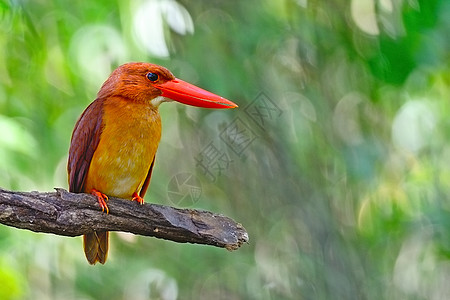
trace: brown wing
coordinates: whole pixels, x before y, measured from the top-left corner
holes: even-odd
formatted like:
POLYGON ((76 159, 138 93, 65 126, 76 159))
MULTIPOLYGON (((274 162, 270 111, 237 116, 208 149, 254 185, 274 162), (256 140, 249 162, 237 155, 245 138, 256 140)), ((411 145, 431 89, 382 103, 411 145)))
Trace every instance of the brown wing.
POLYGON ((154 165, 155 159, 155 155, 154 157, 150 167, 146 178, 139 194, 140 197, 144 198, 146 192, 148 188, 150 182, 152 171, 154 165))
POLYGON ((69 191, 74 192, 84 192, 84 184, 93 155, 98 145, 103 127, 102 123, 103 107, 103 101, 97 99, 88 106, 82 114, 80 118, 77 122, 73 131, 69 153, 68 165, 69 185, 69 191))

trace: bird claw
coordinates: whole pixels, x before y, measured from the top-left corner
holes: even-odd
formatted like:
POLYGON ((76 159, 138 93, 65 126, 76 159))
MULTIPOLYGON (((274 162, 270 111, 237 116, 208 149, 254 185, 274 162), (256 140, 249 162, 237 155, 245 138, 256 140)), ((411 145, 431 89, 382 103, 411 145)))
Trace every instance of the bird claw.
POLYGON ((132 201, 136 201, 140 204, 143 205, 144 203, 144 199, 141 197, 135 192, 134 192, 132 196, 132 198, 133 196, 132 201))
POLYGON ((98 202, 101 208, 102 208, 102 212, 105 212, 106 209, 106 214, 109 214, 109 209, 107 205, 106 201, 108 201, 108 196, 96 190, 97 189, 92 189, 91 194, 92 194, 97 197, 98 202))

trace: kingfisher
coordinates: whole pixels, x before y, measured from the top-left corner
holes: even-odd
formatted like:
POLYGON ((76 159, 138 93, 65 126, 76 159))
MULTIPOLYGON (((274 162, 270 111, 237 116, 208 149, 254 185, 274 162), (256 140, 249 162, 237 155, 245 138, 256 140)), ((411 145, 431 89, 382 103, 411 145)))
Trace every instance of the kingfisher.
MULTIPOLYGON (((142 204, 149 185, 157 151, 161 136, 161 120, 158 108, 161 103, 175 101, 188 105, 213 109, 236 108, 237 104, 175 77, 168 69, 159 65, 141 62, 123 64, 115 69, 101 87, 96 98, 84 111, 76 123, 72 134, 68 162, 69 191, 76 193, 90 193, 95 195, 103 212, 109 213, 107 202, 108 196, 128 199, 142 204)), ((109 231, 94 231, 83 235, 83 244, 86 257, 90 264, 105 263, 108 255, 109 239, 109 231)))

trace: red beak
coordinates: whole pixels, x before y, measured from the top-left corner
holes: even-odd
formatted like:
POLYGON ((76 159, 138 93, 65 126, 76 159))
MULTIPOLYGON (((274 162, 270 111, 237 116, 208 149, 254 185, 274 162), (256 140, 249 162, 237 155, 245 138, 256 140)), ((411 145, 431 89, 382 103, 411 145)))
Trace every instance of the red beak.
POLYGON ((184 104, 200 107, 209 108, 216 108, 220 109, 225 108, 234 108, 239 106, 224 98, 202 89, 196 86, 176 78, 161 84, 154 84, 153 86, 161 90, 163 96, 184 104))

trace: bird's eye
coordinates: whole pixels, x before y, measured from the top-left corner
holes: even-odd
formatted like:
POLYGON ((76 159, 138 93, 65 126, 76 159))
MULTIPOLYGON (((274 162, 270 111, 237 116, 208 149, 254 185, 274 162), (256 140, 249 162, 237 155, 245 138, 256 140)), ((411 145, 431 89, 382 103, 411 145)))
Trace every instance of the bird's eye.
POLYGON ((158 75, 155 73, 150 72, 146 74, 147 79, 151 81, 152 82, 154 82, 158 80, 158 75))

